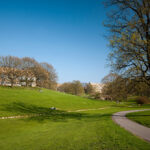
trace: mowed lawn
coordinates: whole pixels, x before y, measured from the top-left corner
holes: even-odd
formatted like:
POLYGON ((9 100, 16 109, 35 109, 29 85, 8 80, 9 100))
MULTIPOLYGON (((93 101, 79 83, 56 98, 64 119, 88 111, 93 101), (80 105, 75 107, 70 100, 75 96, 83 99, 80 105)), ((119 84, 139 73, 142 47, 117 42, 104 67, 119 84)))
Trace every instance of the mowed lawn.
POLYGON ((114 103, 113 102, 109 102, 103 101, 100 103, 101 102, 95 100, 91 100, 77 96, 75 96, 63 93, 52 91, 46 89, 34 88, 16 88, 0 87, 0 116, 8 116, 24 114, 31 113, 42 113, 40 109, 48 109, 51 107, 55 107, 61 110, 73 110, 86 109, 91 108, 89 109, 96 108, 100 108, 102 107, 114 105, 114 103))
POLYGON ((41 114, 40 116, 36 116, 27 118, 17 119, 0 119, 0 150, 149 150, 150 144, 133 135, 127 131, 120 127, 112 121, 111 117, 112 113, 123 110, 138 109, 129 107, 123 104, 115 104, 114 102, 98 101, 79 97, 52 91, 43 89, 41 93, 39 89, 32 89, 24 88, 26 89, 12 88, 0 88, 0 110, 1 116, 5 116, 31 114, 41 114), (100 108, 104 108, 100 110, 94 110, 78 112, 68 112, 68 110, 89 109, 93 109, 100 108), (59 108, 60 110, 52 111, 48 108, 52 106, 59 108))
POLYGON ((127 117, 132 120, 137 122, 138 123, 139 123, 150 128, 150 111, 145 111, 141 112, 136 112, 127 114, 127 117))

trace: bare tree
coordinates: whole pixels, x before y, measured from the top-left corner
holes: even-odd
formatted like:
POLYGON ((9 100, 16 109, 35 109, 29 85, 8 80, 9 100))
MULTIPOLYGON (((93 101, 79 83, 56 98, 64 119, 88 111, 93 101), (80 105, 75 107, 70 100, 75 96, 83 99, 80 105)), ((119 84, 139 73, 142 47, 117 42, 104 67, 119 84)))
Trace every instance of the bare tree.
POLYGON ((49 64, 45 62, 44 63, 40 63, 40 64, 42 67, 42 69, 43 67, 48 75, 48 77, 46 83, 47 81, 47 87, 51 89, 55 89, 56 91, 57 85, 57 80, 58 78, 55 70, 52 65, 49 64))
POLYGON ((80 81, 74 81, 72 82, 68 82, 61 85, 58 89, 59 91, 71 94, 76 95, 82 95, 84 93, 84 89, 80 81))
POLYGON ((46 84, 45 80, 46 81, 48 77, 48 73, 46 71, 35 59, 27 57, 23 57, 25 58, 22 58, 22 64, 23 74, 24 72, 23 76, 23 80, 26 84, 26 86, 33 81, 33 78, 36 78, 36 85, 40 87, 45 87, 44 85, 46 84))
POLYGON ((7 76, 8 80, 10 80, 11 85, 13 88, 14 83, 17 82, 18 77, 20 77, 22 73, 21 66, 21 60, 17 57, 11 56, 8 56, 4 57, 0 57, 0 66, 3 70, 3 75, 6 76, 7 76))
POLYGON ((126 100, 129 92, 128 85, 128 79, 123 78, 120 76, 119 75, 110 73, 110 74, 104 77, 102 81, 104 84, 103 88, 102 89, 102 96, 106 99, 116 100, 117 101, 126 100))
POLYGON ((108 21, 105 22, 105 26, 110 30, 109 35, 110 45, 112 48, 112 50, 110 54, 110 57, 112 69, 124 75, 124 76, 136 79, 136 80, 144 82, 150 86, 150 0, 106 0, 105 2, 106 6, 111 6, 112 10, 111 12, 110 10, 108 17, 108 21))
POLYGON ((22 67, 23 73, 21 78, 21 82, 25 82, 27 87, 28 85, 29 87, 29 83, 33 82, 33 80, 35 77, 34 69, 35 69, 38 63, 33 59, 28 57, 24 57, 24 59, 23 57, 21 61, 22 63, 22 67))
POLYGON ((36 85, 40 87, 43 87, 56 90, 57 84, 57 75, 53 66, 47 63, 38 63, 35 59, 27 57, 25 57, 21 59, 17 57, 10 56, 2 57, 1 55, 0 60, 0 76, 1 84, 3 84, 4 80, 7 80, 11 85, 12 86, 17 82, 22 85, 23 84, 26 86, 32 86, 33 82, 36 82, 36 85))
POLYGON ((86 84, 85 89, 84 87, 85 90, 86 95, 87 94, 91 94, 95 93, 95 90, 91 83, 87 83, 89 84, 86 84))

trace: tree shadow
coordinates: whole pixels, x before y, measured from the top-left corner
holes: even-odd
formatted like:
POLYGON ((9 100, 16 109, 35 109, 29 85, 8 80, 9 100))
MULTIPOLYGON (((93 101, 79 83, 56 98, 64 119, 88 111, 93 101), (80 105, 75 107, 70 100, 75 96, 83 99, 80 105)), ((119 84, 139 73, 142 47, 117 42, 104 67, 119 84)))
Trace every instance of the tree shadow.
POLYGON ((97 120, 101 119, 99 118, 108 119, 111 115, 111 113, 101 114, 92 114, 84 113, 74 112, 70 112, 59 110, 51 110, 50 108, 46 107, 39 107, 35 105, 22 103, 23 102, 13 102, 15 103, 7 104, 3 105, 3 110, 9 112, 13 112, 25 115, 27 115, 29 116, 25 118, 21 118, 24 119, 26 121, 36 121, 41 122, 45 120, 58 121, 65 122, 69 119, 81 120, 86 119, 88 121, 92 121, 91 118, 97 120))
POLYGON ((35 105, 31 104, 27 104, 22 102, 14 102, 10 104, 5 104, 3 105, 4 109, 2 110, 10 112, 16 112, 24 114, 38 114, 47 115, 53 113, 54 111, 49 108, 45 107, 39 107, 35 105))
POLYGON ((118 108, 141 108, 137 105, 125 105, 119 104, 115 103, 117 104, 112 104, 111 107, 118 108))
POLYGON ((135 115, 137 114, 133 115, 131 114, 127 117, 149 117, 150 115, 140 115, 139 114, 135 115))

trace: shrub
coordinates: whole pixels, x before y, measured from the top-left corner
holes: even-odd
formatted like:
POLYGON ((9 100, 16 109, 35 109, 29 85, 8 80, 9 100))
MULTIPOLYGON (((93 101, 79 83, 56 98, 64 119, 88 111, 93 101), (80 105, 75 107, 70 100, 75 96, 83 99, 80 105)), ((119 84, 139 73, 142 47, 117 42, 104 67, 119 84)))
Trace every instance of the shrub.
POLYGON ((101 94, 98 92, 96 92, 91 94, 90 93, 89 98, 96 99, 101 99, 101 94))
POLYGON ((137 97, 136 100, 137 104, 140 104, 141 105, 150 103, 150 101, 148 97, 142 96, 141 97, 137 97))
POLYGON ((62 85, 59 86, 58 91, 67 93, 75 95, 79 95, 79 96, 83 94, 84 94, 84 89, 80 81, 72 81, 74 82, 70 82, 66 83, 68 82, 62 84, 62 85))

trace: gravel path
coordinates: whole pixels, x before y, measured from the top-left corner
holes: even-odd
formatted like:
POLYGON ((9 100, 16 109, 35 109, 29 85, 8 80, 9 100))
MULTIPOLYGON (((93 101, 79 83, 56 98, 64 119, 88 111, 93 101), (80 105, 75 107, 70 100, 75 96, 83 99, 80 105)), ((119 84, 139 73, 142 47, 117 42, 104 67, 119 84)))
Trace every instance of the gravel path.
POLYGON ((113 113, 112 119, 118 124, 122 127, 129 131, 135 135, 138 136, 143 139, 149 142, 150 142, 150 128, 146 127, 135 122, 130 120, 125 117, 126 115, 127 114, 133 112, 145 111, 150 110, 150 109, 145 109, 141 110, 136 110, 126 111, 118 112, 114 114, 113 113))
POLYGON ((102 108, 90 109, 83 109, 71 111, 70 110, 66 112, 80 112, 85 111, 98 110, 102 110, 110 107, 104 107, 102 108))
POLYGON ((32 117, 41 116, 41 114, 32 114, 34 115, 29 115, 17 116, 12 116, 4 117, 0 117, 0 119, 9 119, 22 118, 27 118, 32 117))

